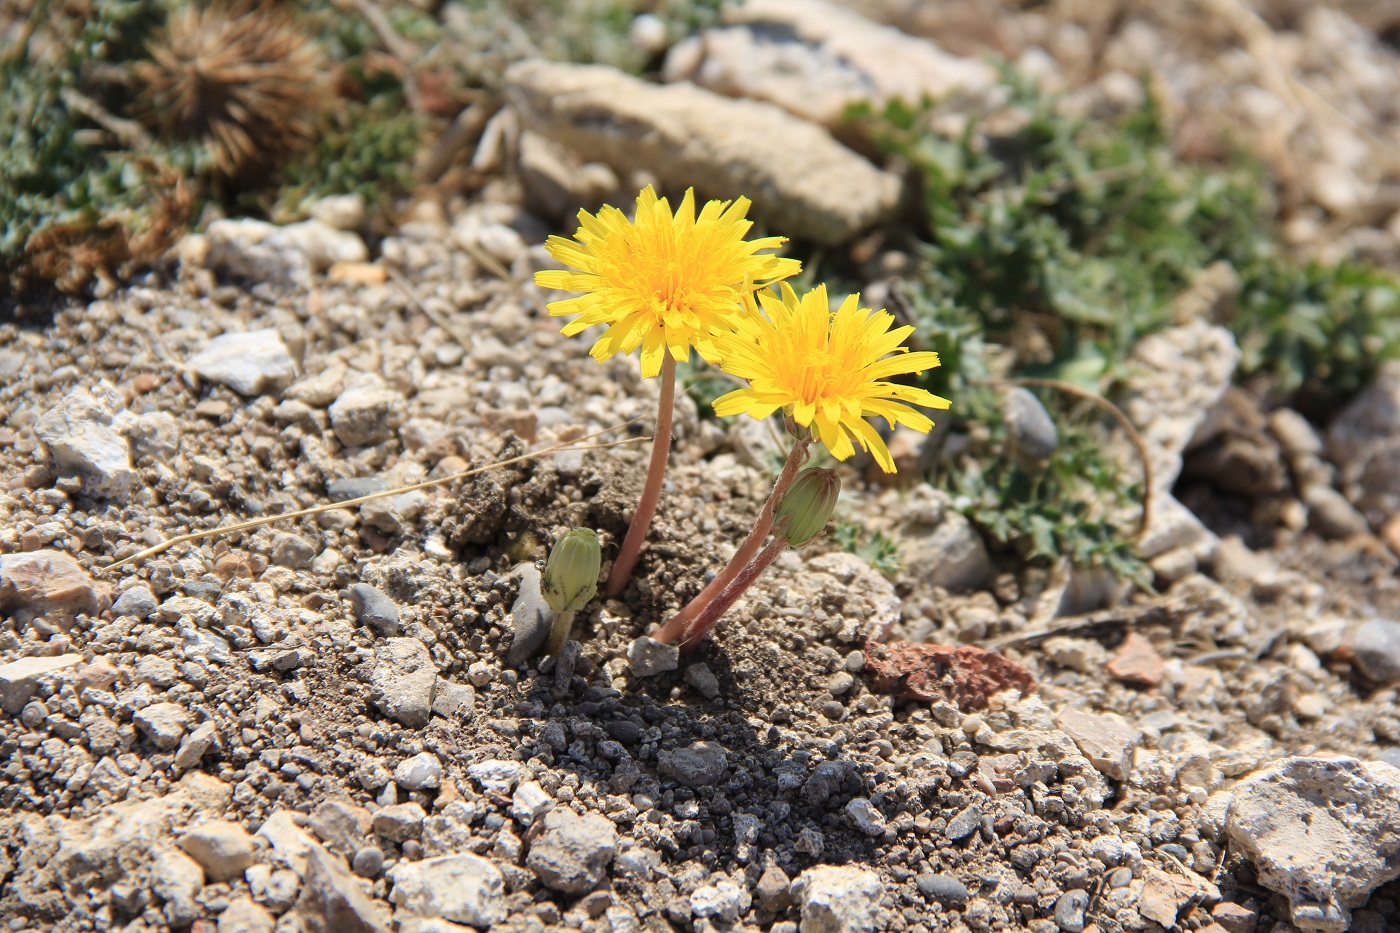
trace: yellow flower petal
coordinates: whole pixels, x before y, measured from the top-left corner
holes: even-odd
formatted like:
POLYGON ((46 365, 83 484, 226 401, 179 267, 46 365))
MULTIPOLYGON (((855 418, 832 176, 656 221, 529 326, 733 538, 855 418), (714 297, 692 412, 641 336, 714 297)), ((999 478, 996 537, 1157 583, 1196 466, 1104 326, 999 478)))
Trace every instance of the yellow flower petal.
POLYGON ((949 402, 917 387, 888 382, 890 376, 919 373, 940 364, 936 352, 910 352, 901 344, 913 330, 907 325, 897 326, 892 314, 859 308, 858 295, 847 296, 835 312, 831 311, 824 285, 799 296, 785 280, 778 295, 765 291, 757 293, 760 312, 740 318, 730 332, 714 334, 713 344, 724 370, 749 382, 747 387, 730 392, 714 403, 717 415, 744 414, 765 418, 781 407, 798 423, 809 428, 836 459, 851 457, 857 444, 871 453, 884 471, 894 472, 894 464, 884 441, 866 418, 882 417, 892 426, 900 424, 925 433, 933 427, 933 421, 910 405, 936 409, 949 407, 949 402))
POLYGON ((643 375, 659 373, 662 347, 679 361, 688 358, 692 346, 708 359, 718 359, 710 335, 731 329, 746 313, 745 305, 754 291, 799 273, 801 263, 766 253, 785 242, 781 237, 743 238, 753 224, 745 218, 750 204, 747 198, 706 202, 697 215, 694 191, 688 190, 675 210, 649 186, 637 196, 635 219, 630 222, 619 208, 606 205, 595 214, 579 211, 579 228, 572 239, 551 236, 544 245, 552 257, 577 271, 547 270, 536 273, 535 280, 541 287, 584 293, 547 304, 551 316, 578 315, 562 329, 569 336, 596 324, 610 328, 593 346, 592 353, 599 361, 643 347, 643 375))

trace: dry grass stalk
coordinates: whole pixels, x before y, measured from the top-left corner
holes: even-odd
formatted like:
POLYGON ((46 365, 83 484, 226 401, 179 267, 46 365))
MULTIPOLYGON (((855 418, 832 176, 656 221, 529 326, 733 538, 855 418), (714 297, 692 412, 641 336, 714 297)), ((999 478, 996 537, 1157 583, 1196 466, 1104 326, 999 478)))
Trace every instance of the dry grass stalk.
POLYGON ((136 66, 147 117, 173 135, 204 140, 220 172, 233 177, 254 166, 271 164, 312 140, 323 75, 323 57, 317 46, 298 28, 289 12, 264 1, 237 0, 200 8, 192 5, 177 11, 149 49, 151 59, 136 66))

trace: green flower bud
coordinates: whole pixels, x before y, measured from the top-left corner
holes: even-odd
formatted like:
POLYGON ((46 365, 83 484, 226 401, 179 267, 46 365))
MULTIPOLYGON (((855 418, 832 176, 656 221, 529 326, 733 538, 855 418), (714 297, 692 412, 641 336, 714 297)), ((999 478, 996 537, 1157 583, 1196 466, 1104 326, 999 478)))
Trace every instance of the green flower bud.
POLYGON ((574 528, 563 535, 555 544, 549 556, 543 575, 543 596, 555 612, 575 611, 585 605, 596 593, 601 561, 601 548, 596 532, 586 528, 574 528))
POLYGON ((802 547, 821 536, 832 516, 840 491, 840 480, 835 470, 819 468, 806 468, 799 473, 775 511, 775 534, 785 538, 792 547, 802 547))

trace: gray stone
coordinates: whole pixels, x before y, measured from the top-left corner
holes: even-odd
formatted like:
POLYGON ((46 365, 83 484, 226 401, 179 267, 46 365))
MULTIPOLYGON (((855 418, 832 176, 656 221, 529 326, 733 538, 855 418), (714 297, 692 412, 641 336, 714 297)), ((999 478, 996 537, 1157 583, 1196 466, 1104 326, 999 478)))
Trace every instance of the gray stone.
POLYGON ((179 839, 180 847, 201 865, 209 879, 215 882, 229 881, 240 876, 254 861, 254 840, 240 824, 222 820, 207 822, 185 832, 179 839))
POLYGON ((879 638, 902 618, 903 604, 891 581, 857 555, 840 550, 809 557, 805 565, 810 571, 835 577, 838 585, 834 586, 819 576, 804 574, 797 578, 798 587, 807 589, 813 602, 823 600, 834 591, 840 592, 840 614, 848 620, 860 620, 858 625, 844 625, 837 631, 837 638, 844 643, 863 642, 869 638, 879 638))
POLYGON ((296 372, 295 364, 277 329, 268 328, 253 331, 224 334, 212 340, 187 363, 197 375, 208 381, 225 385, 246 397, 275 393, 291 384, 296 372))
POLYGON ((521 185, 528 204, 538 216, 563 224, 573 220, 579 208, 594 210, 619 194, 620 184, 612 169, 600 163, 581 163, 564 147, 537 133, 522 130, 518 143, 518 167, 521 185))
POLYGON ((1087 890, 1073 889, 1062 894, 1055 903, 1054 912, 1055 922, 1064 933, 1080 933, 1085 929, 1086 923, 1085 913, 1090 900, 1087 890))
POLYGON ((183 649, 187 659, 199 657, 218 664, 228 664, 232 658, 231 648, 225 639, 205 629, 196 628, 188 623, 184 623, 180 628, 183 649))
POLYGON ((916 887, 925 898, 937 901, 945 905, 961 905, 969 899, 970 893, 966 885, 954 876, 947 874, 924 873, 917 876, 915 880, 916 887))
POLYGON ((804 871, 792 884, 792 890, 801 912, 800 933, 863 933, 875 930, 884 887, 875 871, 848 866, 815 866, 804 871))
POLYGON ((1400 680, 1400 623, 1393 620, 1376 618, 1362 623, 1356 630, 1351 639, 1351 647, 1355 665, 1373 683, 1385 684, 1400 680))
POLYGON ((110 590, 106 584, 96 582, 82 566, 67 553, 49 549, 0 555, 0 612, 13 616, 17 622, 26 623, 41 615, 47 622, 65 627, 81 613, 95 616, 110 605, 110 590))
POLYGON ((886 828, 883 816, 867 797, 855 797, 849 801, 844 809, 845 814, 849 822, 860 832, 873 838, 882 835, 886 828))
POLYGON ((686 682, 696 689, 701 695, 708 699, 715 699, 720 694, 720 685, 718 679, 706 664, 702 662, 688 665, 685 670, 683 675, 686 682))
POLYGON ((426 813, 421 805, 415 802, 410 802, 381 808, 373 815, 372 824, 375 833, 400 844, 409 839, 418 839, 421 835, 423 822, 426 817, 426 813))
POLYGON ((1058 433, 1055 423, 1038 397, 1026 387, 1016 387, 1009 392, 1005 404, 1005 416, 1010 432, 1011 452, 1017 463, 1027 470, 1032 471, 1039 469, 1052 457, 1058 448, 1058 433))
POLYGON ((906 572, 912 579, 924 580, 931 586, 939 586, 952 590, 975 589, 988 583, 994 575, 994 569, 983 541, 969 520, 959 512, 947 505, 934 523, 915 521, 899 529, 896 539, 906 572))
POLYGON ((165 904, 166 919, 173 926, 186 926, 202 915, 202 908, 194 899, 204 885, 205 879, 204 872, 198 863, 183 853, 161 844, 155 853, 151 863, 151 889, 165 904))
POLYGON ((890 215, 899 199, 900 181, 836 142, 826 130, 766 103, 728 99, 688 83, 656 87, 607 66, 559 64, 536 60, 515 64, 506 74, 507 93, 527 127, 564 145, 583 160, 605 163, 624 176, 641 170, 657 175, 662 187, 679 192, 692 185, 704 198, 753 198, 752 216, 776 230, 791 231, 817 243, 838 244, 890 215))
POLYGON ((1324 450, 1323 440, 1316 430, 1304 416, 1292 409, 1280 408, 1270 413, 1268 417, 1268 427, 1288 457, 1311 456, 1320 455, 1324 450))
POLYGON ((365 846, 358 849, 354 854, 352 861, 352 870, 358 875, 368 878, 376 877, 383 868, 385 859, 383 851, 378 846, 365 846))
POLYGON ((334 853, 344 856, 351 856, 361 847, 363 839, 371 824, 371 817, 367 809, 337 800, 327 800, 317 805, 310 815, 307 825, 334 853))
POLYGON ((751 897, 746 889, 726 879, 722 879, 713 884, 703 885, 690 894, 689 902, 692 915, 702 918, 713 918, 726 923, 736 923, 751 904, 751 897))
POLYGON ((513 795, 511 813, 521 824, 528 827, 554 807, 554 799, 535 781, 522 782, 513 795))
POLYGON ((616 852, 618 837, 612 822, 595 812, 581 817, 568 810, 557 809, 545 814, 543 821, 543 832, 531 847, 526 864, 546 887, 562 893, 577 895, 587 893, 603 881, 616 852))
POLYGON ((647 677, 676 669, 679 665, 679 650, 677 646, 665 644, 647 636, 641 636, 633 641, 628 647, 628 660, 631 672, 634 677, 647 677))
POLYGON ((367 207, 363 195, 355 193, 321 197, 307 206, 307 211, 313 219, 337 230, 346 231, 357 231, 363 227, 367 218, 367 207))
POLYGON ((878 110, 893 100, 917 107, 927 97, 938 101, 959 90, 984 91, 998 83, 994 69, 979 60, 949 55, 929 41, 874 22, 847 7, 818 0, 749 0, 723 7, 724 28, 711 29, 672 48, 663 72, 667 81, 689 80, 727 96, 769 101, 794 114, 834 129, 839 128, 849 107, 866 101, 878 110))
POLYGON ((484 929, 505 919, 506 908, 503 878, 500 871, 489 861, 473 854, 463 853, 430 858, 415 862, 401 860, 386 875, 393 887, 390 899, 403 910, 420 918, 440 918, 484 929))
POLYGON ((1400 360, 1391 360, 1383 364, 1374 382, 1359 394, 1332 422, 1327 433, 1327 450, 1331 460, 1339 466, 1342 486, 1361 509, 1379 525, 1385 516, 1400 514, 1400 360))
POLYGON ((151 739, 156 746, 163 750, 172 750, 178 747, 188 725, 190 713, 185 708, 175 703, 163 702, 149 705, 136 712, 132 720, 140 731, 151 739))
POLYGON ((432 706, 433 713, 448 719, 455 719, 469 714, 474 710, 476 697, 474 689, 470 685, 458 684, 439 678, 436 685, 432 706))
POLYGON ((279 810, 266 819, 255 835, 265 838, 278 858, 289 866, 299 878, 306 875, 307 858, 312 848, 318 848, 312 838, 294 821, 292 812, 285 810, 279 810))
POLYGON ((715 785, 723 779, 728 767, 727 752, 723 746, 713 742, 699 741, 685 748, 659 752, 657 757, 658 769, 661 773, 689 787, 707 787, 715 785))
POLYGON ((1226 826, 1232 848, 1252 860, 1261 885, 1284 896, 1289 901, 1292 924, 1300 929, 1338 933, 1349 928, 1351 909, 1364 905, 1374 889, 1400 876, 1400 770, 1380 762, 1361 762, 1353 758, 1292 757, 1243 779, 1234 789, 1226 826))
POLYGON ((1351 503, 1346 497, 1329 485, 1311 484, 1302 491, 1301 498, 1308 510, 1308 527, 1325 539, 1345 539, 1353 536, 1368 534, 1371 529, 1366 519, 1351 503))
POLYGON ((403 725, 413 728, 420 728, 427 725, 431 715, 433 692, 437 677, 436 667, 427 647, 417 638, 389 638, 375 649, 375 662, 370 678, 371 685, 379 692, 376 703, 386 715, 403 725))
POLYGON ((322 271, 337 262, 359 262, 368 259, 368 249, 359 237, 317 219, 281 226, 254 219, 241 218, 216 220, 208 225, 206 235, 209 248, 206 262, 210 267, 228 274, 253 281, 306 286, 311 283, 313 273, 322 271))
POLYGON ((388 933, 388 923, 382 912, 358 881, 337 858, 319 846, 314 845, 307 851, 305 876, 296 909, 306 933, 388 933))
POLYGON ((395 781, 399 786, 409 791, 437 788, 442 784, 443 767, 438 757, 430 752, 423 752, 405 759, 396 767, 394 775, 395 781))
POLYGON ((184 737, 175 756, 174 763, 179 770, 189 770, 198 766, 204 756, 217 742, 217 733, 214 721, 206 721, 184 737))
POLYGON ((111 389, 95 394, 79 391, 66 394, 55 407, 43 413, 34 424, 34 432, 61 469, 76 471, 84 476, 86 489, 91 495, 125 501, 139 481, 139 476, 132 468, 128 441, 123 432, 124 405, 120 396, 111 389))
POLYGON ((363 447, 378 444, 391 438, 405 419, 405 403, 402 395, 384 386, 376 377, 346 386, 329 409, 331 425, 341 443, 347 447, 363 447))
POLYGON ((72 669, 83 662, 83 656, 79 654, 67 654, 56 656, 39 656, 23 658, 0 666, 0 707, 12 715, 18 715, 36 693, 40 679, 55 672, 72 669))
MULTIPOLYGON (((1190 549, 1200 560, 1210 557, 1218 543, 1218 538, 1170 494, 1181 472, 1184 455, 1191 445, 1207 439, 1195 436, 1232 384, 1241 353, 1232 334, 1222 327, 1198 320, 1144 337, 1134 348, 1130 357, 1124 410, 1141 434, 1151 463, 1154 500, 1148 528, 1139 543, 1139 551, 1147 560, 1180 546, 1190 549)), ((1136 453, 1125 442, 1122 456, 1136 460, 1136 453)))
POLYGON ((216 933, 272 933, 276 924, 273 916, 263 907, 246 895, 230 901, 228 906, 219 916, 216 933))
POLYGON ((774 860, 769 860, 755 887, 755 893, 763 910, 778 913, 788 908, 792 902, 790 891, 790 878, 774 860))
POLYGON ((114 614, 120 616, 127 616, 140 620, 144 620, 157 610, 159 602, 147 586, 138 584, 123 591, 112 606, 114 614))
POLYGON ((1104 775, 1116 781, 1126 781, 1132 767, 1134 750, 1142 741, 1143 733, 1116 714, 1095 714, 1076 709, 1066 709, 1056 716, 1056 724, 1062 731, 1073 739, 1085 757, 1104 775))
POLYGON ((165 411, 146 412, 133 419, 128 430, 132 454, 137 461, 148 459, 168 464, 179 451, 181 432, 181 422, 170 413, 165 411))
POLYGON ((468 776, 479 784, 483 790, 503 795, 509 794, 517 784, 521 775, 521 766, 518 762, 498 759, 493 759, 470 765, 467 769, 468 776))
MULTIPOLYGON (((282 393, 284 398, 302 402, 314 409, 323 409, 329 406, 339 395, 343 387, 347 369, 344 363, 334 363, 327 368, 314 374, 305 376, 294 383, 282 393)), ((352 497, 337 495, 328 485, 328 493, 333 499, 348 498, 352 497)))
POLYGON ((399 612, 395 603, 378 589, 366 583, 356 583, 349 587, 353 612, 358 623, 369 628, 378 636, 388 638, 397 635, 399 630, 399 612))
POLYGON ((316 546, 302 536, 288 532, 278 532, 273 537, 271 553, 273 563, 279 566, 295 569, 306 569, 310 566, 317 552, 316 546))
POLYGON ((954 816, 947 824, 943 833, 950 841, 959 841, 966 838, 976 831, 980 823, 982 815, 981 808, 974 804, 965 808, 954 816))
POLYGON ((541 572, 531 563, 522 563, 513 568, 512 574, 518 581, 517 595, 511 607, 511 621, 513 638, 506 655, 506 664, 512 667, 518 666, 536 655, 542 648, 549 634, 555 614, 543 597, 541 572))

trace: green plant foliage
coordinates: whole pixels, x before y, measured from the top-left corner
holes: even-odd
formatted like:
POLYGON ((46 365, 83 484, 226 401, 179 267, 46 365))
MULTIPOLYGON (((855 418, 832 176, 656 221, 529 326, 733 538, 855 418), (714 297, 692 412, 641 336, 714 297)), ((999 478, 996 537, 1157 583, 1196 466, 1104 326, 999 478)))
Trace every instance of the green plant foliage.
POLYGON ((897 543, 878 529, 867 535, 862 526, 854 522, 842 520, 835 523, 833 537, 837 544, 846 552, 856 555, 880 572, 892 576, 898 572, 902 562, 897 543))
POLYGON ((1330 266, 1315 262, 1296 264, 1275 258, 1259 263, 1244 280, 1234 327, 1243 353, 1242 370, 1246 373, 1266 372, 1273 378, 1276 391, 1306 413, 1322 419, 1370 382, 1380 362, 1400 356, 1400 281, 1395 276, 1360 263, 1346 262, 1330 266))
POLYGON ((928 129, 933 108, 912 109, 895 103, 878 115, 856 111, 867 133, 910 166, 921 192, 923 235, 918 290, 927 316, 917 319, 924 342, 938 342, 951 305, 987 340, 1015 350, 1014 373, 1063 379, 1089 387, 1111 384, 1130 348, 1140 337, 1168 323, 1171 304, 1211 263, 1229 262, 1243 283, 1238 312, 1228 321, 1246 354, 1241 375, 1267 374, 1281 399, 1298 404, 1314 416, 1327 413, 1368 381, 1381 361, 1400 352, 1400 285, 1394 276, 1351 261, 1329 266, 1295 261, 1279 246, 1270 191, 1260 168, 1241 157, 1225 167, 1185 164, 1171 150, 1155 100, 1146 92, 1143 106, 1113 120, 1083 121, 1061 115, 1056 102, 1008 73, 1008 86, 1023 117, 1012 129, 986 133, 975 119, 959 139, 942 138, 928 129))
POLYGON ((331 117, 314 147, 291 161, 284 171, 284 183, 277 194, 273 217, 295 216, 310 202, 329 195, 359 193, 371 207, 386 211, 393 200, 408 193, 412 188, 414 159, 422 147, 425 120, 404 106, 400 91, 383 93, 368 102, 348 101, 331 117))
POLYGON ((152 25, 160 19, 161 7, 150 0, 96 0, 88 19, 68 24, 50 39, 54 50, 31 61, 12 48, 0 49, 0 213, 0 266, 13 271, 34 234, 56 227, 96 227, 99 222, 119 220, 136 229, 146 224, 151 204, 144 174, 112 135, 65 102, 63 93, 77 91, 99 102, 111 96, 111 88, 102 79, 104 69, 139 50, 152 25))
POLYGON ((956 506, 993 541, 1028 561, 1044 563, 1065 555, 1079 567, 1101 566, 1149 590, 1151 575, 1136 554, 1129 537, 1133 529, 1116 523, 1136 520, 1143 490, 1140 483, 1130 481, 1118 464, 1103 455, 1100 436, 1079 422, 1056 418, 1060 444, 1048 463, 1032 474, 1006 456, 1008 427, 1001 413, 998 394, 986 388, 973 392, 967 400, 979 417, 978 430, 939 483, 953 495, 956 506))
POLYGON ((1400 355, 1400 282, 1392 275, 1351 261, 1331 265, 1293 260, 1277 239, 1270 188, 1260 168, 1241 157, 1227 166, 1186 164, 1172 151, 1156 103, 1146 89, 1143 106, 1114 119, 1089 121, 1064 116, 1054 101, 1007 72, 1014 122, 1003 112, 994 128, 975 117, 957 139, 931 130, 936 108, 891 105, 878 114, 860 108, 851 115, 865 133, 906 166, 919 191, 919 235, 910 247, 917 267, 891 299, 916 327, 913 343, 941 353, 943 365, 925 376, 926 387, 955 401, 945 450, 958 451, 933 479, 991 539, 1033 561, 1067 554, 1078 564, 1104 564, 1121 577, 1146 581, 1123 530, 1108 521, 1135 506, 1138 493, 1102 455, 1090 433, 1059 418, 1061 449, 1034 478, 1001 456, 1007 434, 995 381, 1019 376, 1061 379, 1094 391, 1109 391, 1124 374, 1123 364, 1137 339, 1170 323, 1173 302, 1213 263, 1229 263, 1241 282, 1235 312, 1226 321, 1244 351, 1240 377, 1265 376, 1277 399, 1323 418, 1369 381, 1382 360, 1400 355))

